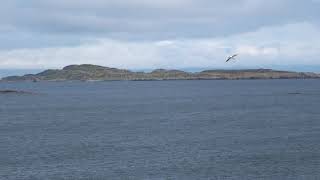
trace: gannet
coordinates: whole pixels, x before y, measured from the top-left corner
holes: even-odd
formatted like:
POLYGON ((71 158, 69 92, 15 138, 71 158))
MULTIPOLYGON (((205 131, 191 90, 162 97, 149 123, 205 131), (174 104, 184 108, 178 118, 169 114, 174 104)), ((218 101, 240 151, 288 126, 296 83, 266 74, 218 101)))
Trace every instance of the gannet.
POLYGON ((234 54, 234 55, 228 57, 226 61, 227 62, 233 59, 235 59, 236 56, 238 56, 238 54, 234 54))

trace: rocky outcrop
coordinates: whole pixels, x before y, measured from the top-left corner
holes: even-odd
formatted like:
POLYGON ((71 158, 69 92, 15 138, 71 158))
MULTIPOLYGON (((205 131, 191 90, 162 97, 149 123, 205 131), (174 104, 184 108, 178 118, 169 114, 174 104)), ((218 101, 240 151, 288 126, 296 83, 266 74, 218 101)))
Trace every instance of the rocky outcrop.
POLYGON ((81 65, 73 65, 67 66, 60 70, 46 70, 40 73, 36 74, 30 74, 22 76, 12 76, 3 78, 2 81, 70 81, 75 80, 84 81, 99 80, 103 81, 112 80, 181 80, 204 79, 297 79, 316 78, 320 78, 320 75, 315 73, 307 73, 284 71, 279 71, 268 69, 256 69, 234 70, 208 70, 200 72, 195 73, 191 73, 178 70, 173 70, 157 69, 149 73, 141 72, 133 72, 128 70, 122 69, 112 68, 87 64, 81 65))
POLYGON ((0 94, 34 94, 31 92, 24 91, 14 90, 0 90, 0 94))

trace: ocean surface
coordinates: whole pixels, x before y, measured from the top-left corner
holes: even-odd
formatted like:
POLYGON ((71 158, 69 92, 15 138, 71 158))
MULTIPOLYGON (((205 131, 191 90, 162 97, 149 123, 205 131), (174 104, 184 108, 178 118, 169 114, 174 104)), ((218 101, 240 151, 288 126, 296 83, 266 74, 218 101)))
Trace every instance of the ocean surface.
POLYGON ((268 179, 272 180, 299 179, 315 180, 320 178, 320 80, 211 80, 201 81, 121 81, 99 82, 50 82, 28 83, 0 83, 0 89, 14 89, 34 92, 34 94, 0 94, 0 180, 53 180, 57 179, 74 180, 195 180, 227 179, 242 180, 268 179))

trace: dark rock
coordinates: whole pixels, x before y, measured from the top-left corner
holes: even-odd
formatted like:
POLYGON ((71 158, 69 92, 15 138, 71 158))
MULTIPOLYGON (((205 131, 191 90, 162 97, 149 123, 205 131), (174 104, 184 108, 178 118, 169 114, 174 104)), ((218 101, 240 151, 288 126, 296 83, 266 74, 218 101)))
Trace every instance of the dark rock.
POLYGON ((0 94, 34 94, 31 92, 24 91, 14 90, 0 90, 0 94))
POLYGON ((290 92, 287 94, 292 95, 299 95, 303 93, 298 92, 290 92))

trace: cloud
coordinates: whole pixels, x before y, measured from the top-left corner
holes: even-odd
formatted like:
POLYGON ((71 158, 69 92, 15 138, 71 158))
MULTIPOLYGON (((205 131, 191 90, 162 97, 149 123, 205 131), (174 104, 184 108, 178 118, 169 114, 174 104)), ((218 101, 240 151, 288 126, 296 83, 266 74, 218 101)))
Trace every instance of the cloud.
POLYGON ((320 50, 320 31, 318 27, 308 23, 293 24, 263 28, 256 31, 234 35, 223 38, 170 39, 166 40, 138 41, 130 41, 110 39, 94 39, 80 45, 69 47, 61 47, 26 49, 20 49, 0 52, 0 66, 3 68, 29 68, 33 69, 42 68, 59 68, 71 64, 81 64, 85 63, 96 64, 113 67, 135 69, 168 68, 187 68, 191 67, 204 68, 256 67, 279 65, 299 65, 303 64, 312 65, 320 65, 320 62, 318 58, 320 50), (238 61, 228 64, 224 62, 225 58, 232 53, 239 53, 238 61))
POLYGON ((319 15, 318 10, 320 6, 315 0, 308 0, 304 1, 296 0, 228 0, 224 1, 216 0, 164 0, 160 1, 140 0, 67 0, 35 0, 23 1, 13 0, 11 1, 5 0, 0 8, 2 25, 12 26, 22 31, 34 33, 79 35, 79 38, 85 34, 92 36, 104 36, 109 38, 136 39, 158 40, 172 38, 208 38, 231 35, 255 30, 262 27, 294 23, 305 21, 312 22, 310 21, 318 22, 319 15))
POLYGON ((140 69, 166 67, 173 68, 196 67, 215 67, 219 68, 230 67, 282 65, 318 64, 320 35, 319 12, 320 4, 318 0, 224 0, 164 0, 160 1, 142 0, 32 0, 25 1, 12 0, 2 0, 0 8, 0 68, 58 68, 70 64, 90 63, 118 67, 140 69), (224 61, 225 57, 233 53, 240 53, 237 62, 226 65, 224 61))

